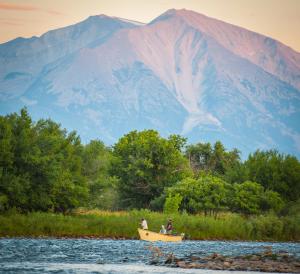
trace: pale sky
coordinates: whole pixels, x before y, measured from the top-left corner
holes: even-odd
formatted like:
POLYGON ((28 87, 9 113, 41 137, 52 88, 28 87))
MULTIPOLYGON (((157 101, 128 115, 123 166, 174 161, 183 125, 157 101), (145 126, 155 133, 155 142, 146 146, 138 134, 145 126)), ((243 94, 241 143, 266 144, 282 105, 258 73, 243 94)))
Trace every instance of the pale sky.
POLYGON ((274 38, 300 52, 300 0, 25 0, 0 0, 0 44, 18 37, 24 37, 39 36, 49 30, 67 26, 82 21, 91 15, 104 14, 111 16, 115 16, 147 23, 167 10, 173 8, 179 9, 183 8, 193 10, 211 17, 225 21, 274 38))

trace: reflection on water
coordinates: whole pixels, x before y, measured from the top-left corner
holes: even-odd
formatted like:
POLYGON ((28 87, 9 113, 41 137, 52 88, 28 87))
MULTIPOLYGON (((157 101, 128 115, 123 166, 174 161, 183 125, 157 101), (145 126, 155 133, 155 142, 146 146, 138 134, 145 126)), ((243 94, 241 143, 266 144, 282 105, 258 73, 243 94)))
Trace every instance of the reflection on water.
MULTIPOLYGON (((150 243, 141 241, 132 240, 96 240, 74 239, 0 239, 0 272, 3 273, 151 273, 217 273, 233 273, 228 271, 191 270, 156 266, 149 265, 151 254, 149 249, 150 243)), ((249 254, 263 251, 265 246, 272 246, 274 253, 283 250, 288 251, 289 253, 300 257, 300 243, 294 243, 243 242, 221 241, 187 241, 180 243, 156 243, 155 246, 157 246, 166 254, 172 253, 177 257, 182 257, 192 254, 200 256, 205 256, 216 252, 225 255, 230 255, 249 254)), ((246 273, 244 272, 233 272, 236 273, 246 273)))

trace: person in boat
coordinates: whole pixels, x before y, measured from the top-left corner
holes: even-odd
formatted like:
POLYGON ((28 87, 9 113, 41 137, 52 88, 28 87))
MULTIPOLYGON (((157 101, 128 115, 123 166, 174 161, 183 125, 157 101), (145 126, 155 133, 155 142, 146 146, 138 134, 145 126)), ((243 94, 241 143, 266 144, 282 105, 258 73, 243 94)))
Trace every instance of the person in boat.
POLYGON ((166 234, 166 230, 163 224, 161 227, 161 229, 159 233, 162 234, 166 234))
POLYGON ((143 218, 142 217, 141 222, 140 224, 142 229, 144 230, 148 230, 148 228, 147 221, 143 218))
POLYGON ((172 234, 173 228, 172 221, 173 220, 169 219, 167 224, 166 231, 167 234, 172 234))

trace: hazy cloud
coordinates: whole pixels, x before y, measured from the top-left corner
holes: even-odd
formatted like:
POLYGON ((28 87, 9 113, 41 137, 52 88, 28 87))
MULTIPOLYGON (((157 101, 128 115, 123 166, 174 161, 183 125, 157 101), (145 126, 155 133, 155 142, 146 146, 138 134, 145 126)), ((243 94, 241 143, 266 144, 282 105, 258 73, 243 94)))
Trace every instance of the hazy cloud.
POLYGON ((40 10, 37 7, 29 5, 24 5, 8 3, 0 3, 0 10, 9 10, 26 11, 33 11, 40 10))
POLYGON ((15 21, 9 19, 7 20, 4 19, 4 20, 0 18, 0 23, 1 25, 5 25, 18 26, 23 25, 23 24, 19 22, 15 22, 15 21))
POLYGON ((58 11, 50 10, 43 10, 46 12, 50 14, 57 15, 64 15, 64 14, 58 11))
POLYGON ((28 106, 36 105, 37 104, 37 100, 32 100, 27 98, 23 96, 21 97, 20 98, 21 102, 28 106))
POLYGON ((94 110, 90 108, 89 108, 85 110, 85 113, 86 117, 97 125, 99 126, 101 123, 101 112, 94 110))
POLYGON ((21 11, 30 11, 45 12, 54 15, 63 15, 63 13, 54 10, 42 9, 36 6, 28 5, 17 4, 7 3, 0 2, 0 10, 4 10, 21 11))

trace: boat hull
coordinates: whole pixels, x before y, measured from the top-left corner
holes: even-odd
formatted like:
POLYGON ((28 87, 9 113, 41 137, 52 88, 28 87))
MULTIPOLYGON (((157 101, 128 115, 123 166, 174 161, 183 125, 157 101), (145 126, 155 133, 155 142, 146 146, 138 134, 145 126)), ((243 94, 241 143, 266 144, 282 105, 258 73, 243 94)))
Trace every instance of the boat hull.
POLYGON ((138 232, 141 240, 149 241, 153 242, 157 241, 170 242, 178 242, 182 241, 183 237, 184 236, 178 236, 163 234, 158 233, 154 232, 148 230, 138 229, 138 232))

